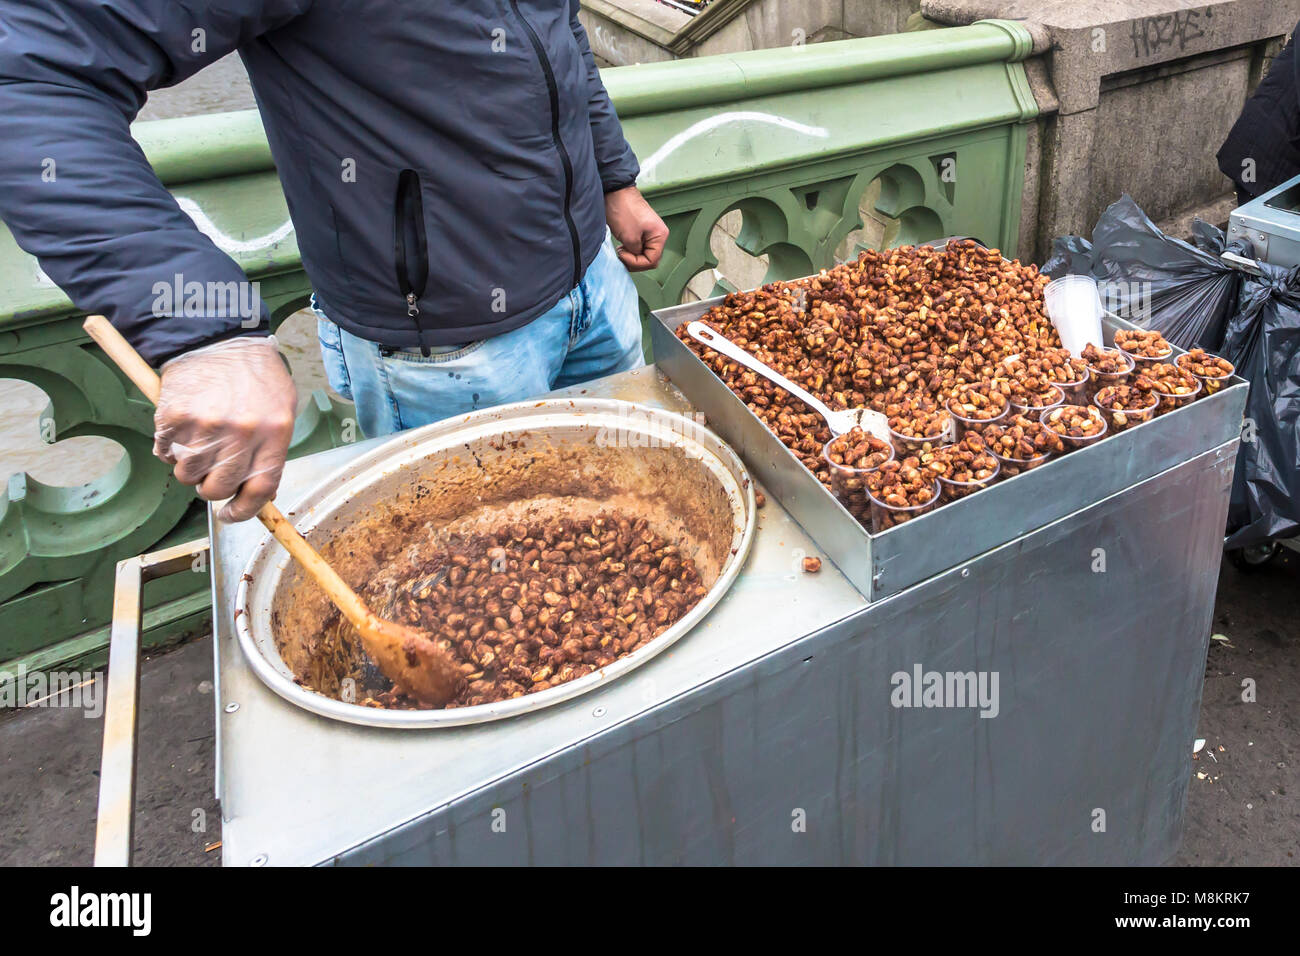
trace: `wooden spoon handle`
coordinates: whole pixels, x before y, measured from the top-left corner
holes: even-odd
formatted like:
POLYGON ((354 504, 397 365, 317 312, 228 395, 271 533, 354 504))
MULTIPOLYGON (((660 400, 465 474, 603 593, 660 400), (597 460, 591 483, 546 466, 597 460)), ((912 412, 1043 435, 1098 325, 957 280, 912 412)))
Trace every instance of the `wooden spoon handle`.
MULTIPOLYGON (((373 617, 361 599, 305 539, 272 501, 268 502, 256 513, 259 520, 327 594, 354 626, 361 630, 365 624, 373 624, 373 617)), ((103 315, 91 315, 85 321, 83 327, 88 334, 153 404, 157 405, 161 390, 161 379, 117 329, 103 315)))

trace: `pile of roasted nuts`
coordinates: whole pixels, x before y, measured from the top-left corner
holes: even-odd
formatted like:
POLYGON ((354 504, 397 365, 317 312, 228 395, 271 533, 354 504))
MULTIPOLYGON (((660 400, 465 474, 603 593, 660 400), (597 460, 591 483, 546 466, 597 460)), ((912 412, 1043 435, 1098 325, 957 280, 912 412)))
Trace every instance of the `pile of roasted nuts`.
MULTIPOLYGON (((949 242, 945 248, 903 246, 881 252, 870 251, 809 279, 774 283, 752 291, 732 294, 702 317, 707 324, 836 409, 867 407, 886 415, 897 457, 881 466, 866 486, 874 500, 883 502, 877 491, 925 511, 937 503, 938 487, 930 488, 922 472, 921 457, 974 432, 986 439, 990 454, 1007 435, 1018 449, 1024 441, 1040 452, 1010 468, 999 458, 1000 476, 1018 475, 1028 461, 1075 448, 1106 433, 1106 421, 1093 399, 1104 387, 1127 385, 1136 361, 1120 348, 1090 348, 1079 358, 1065 350, 1045 310, 1043 289, 1048 280, 1035 266, 1004 260, 999 252, 966 240, 949 242), (985 434, 992 422, 1010 429, 993 437, 985 434)), ((683 324, 677 334, 828 488, 833 480, 825 448, 832 437, 822 418, 783 390, 690 337, 683 324)), ((1158 354, 1166 345, 1157 333, 1143 333, 1121 339, 1135 353, 1158 354)), ((1210 369, 1205 356, 1197 367, 1210 369)))
POLYGON ((939 483, 933 472, 923 468, 918 457, 908 457, 901 460, 895 458, 886 462, 866 477, 870 503, 871 525, 878 533, 927 513, 939 504, 939 483))
POLYGON ((1160 363, 1145 369, 1134 382, 1135 387, 1155 394, 1159 402, 1158 414, 1163 414, 1196 399, 1203 388, 1199 379, 1189 371, 1173 363, 1160 363))
POLYGON ((1160 360, 1167 359, 1172 353, 1172 347, 1157 330, 1117 330, 1114 339, 1115 346, 1134 359, 1160 360))
POLYGON ((1060 437, 1066 450, 1072 450, 1083 446, 1099 439, 1107 433, 1107 423, 1101 411, 1094 405, 1063 405, 1052 410, 1043 417, 1043 424, 1060 437))
POLYGON ((1201 382, 1207 395, 1212 394, 1222 387, 1224 380, 1233 374, 1235 370, 1231 362, 1221 357, 1211 354, 1200 348, 1195 348, 1180 356, 1175 362, 1179 367, 1191 373, 1201 382))
POLYGON ((1064 453, 1065 447, 1060 435, 1045 425, 1041 420, 1015 414, 1002 422, 985 426, 980 433, 999 463, 1001 478, 1013 477, 1044 463, 1053 455, 1064 453))
MULTIPOLYGON (((460 537, 403 576, 404 585, 387 605, 395 620, 424 629, 458 663, 464 679, 458 695, 447 707, 470 706, 519 697, 582 677, 646 645, 694 607, 707 594, 693 561, 650 528, 646 520, 608 511, 588 521, 562 519, 504 526, 492 533, 460 537)), ((404 700, 393 690, 374 702, 379 706, 403 706, 404 700)))
POLYGON ((1010 407, 1009 396, 1011 385, 1009 380, 996 378, 979 384, 959 386, 947 400, 946 409, 955 421, 957 436, 964 434, 967 429, 979 427, 990 422, 999 420, 1006 415, 1010 407))
POLYGON ((1000 466, 985 439, 977 431, 967 431, 957 442, 922 453, 918 456, 921 467, 939 479, 941 501, 950 501, 966 496, 989 485, 998 477, 1000 466))
POLYGON ((1107 418, 1107 427, 1114 432, 1118 432, 1151 419, 1156 415, 1159 400, 1152 390, 1143 390, 1133 385, 1118 385, 1102 388, 1095 397, 1095 404, 1107 418))

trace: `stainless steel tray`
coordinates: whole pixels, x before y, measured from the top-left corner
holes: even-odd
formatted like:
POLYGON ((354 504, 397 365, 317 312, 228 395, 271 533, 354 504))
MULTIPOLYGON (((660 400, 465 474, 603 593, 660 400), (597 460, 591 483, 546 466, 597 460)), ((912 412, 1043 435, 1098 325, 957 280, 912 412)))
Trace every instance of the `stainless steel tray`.
MULTIPOLYGON (((863 528, 746 405, 674 334, 679 325, 699 318, 726 296, 654 311, 651 332, 655 363, 707 418, 709 427, 725 439, 869 602, 879 600, 1091 505, 1200 454, 1239 438, 1248 385, 1236 375, 1217 393, 1054 460, 877 535, 863 528)), ((1115 330, 1137 327, 1113 314, 1104 319, 1104 338, 1111 345, 1115 330)), ((1081 542, 1080 561, 1089 561, 1090 547, 1081 542)))

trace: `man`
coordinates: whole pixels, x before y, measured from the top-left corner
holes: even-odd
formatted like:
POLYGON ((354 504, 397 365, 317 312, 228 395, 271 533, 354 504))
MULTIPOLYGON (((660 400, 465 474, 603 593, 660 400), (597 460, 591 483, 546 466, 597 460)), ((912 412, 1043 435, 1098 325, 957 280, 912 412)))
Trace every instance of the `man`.
POLYGON ((297 394, 267 326, 268 311, 258 297, 227 293, 248 283, 240 268, 201 233, 162 186, 128 132, 149 90, 177 83, 233 50, 247 67, 315 294, 322 350, 332 385, 355 400, 362 432, 373 436, 633 367, 641 362, 640 323, 628 270, 655 267, 668 231, 633 185, 639 170, 598 73, 573 0, 48 0, 0 0, 0 213, 18 241, 83 310, 102 311, 164 376, 154 451, 208 501, 231 497, 220 516, 244 521, 275 494, 291 434, 297 394), (172 287, 218 290, 198 304, 188 296, 159 295, 172 287))
POLYGON ((1219 168, 1235 184, 1238 204, 1244 204, 1300 174, 1300 63, 1296 59, 1294 33, 1277 57, 1271 62, 1268 72, 1246 104, 1217 155, 1219 168))

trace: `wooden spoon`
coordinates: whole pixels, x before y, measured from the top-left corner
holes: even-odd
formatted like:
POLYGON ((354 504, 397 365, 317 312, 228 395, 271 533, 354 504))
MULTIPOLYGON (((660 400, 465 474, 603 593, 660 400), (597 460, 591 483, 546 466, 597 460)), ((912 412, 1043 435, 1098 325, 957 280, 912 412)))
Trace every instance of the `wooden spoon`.
MULTIPOLYGON (((425 633, 414 628, 377 617, 357 594, 304 538, 273 503, 267 502, 256 516, 322 589, 360 634, 364 648, 382 672, 404 692, 431 707, 442 707, 454 697, 461 677, 454 664, 425 633)), ((158 404, 162 380, 103 315, 87 317, 83 327, 90 336, 153 404, 158 404)))

